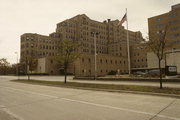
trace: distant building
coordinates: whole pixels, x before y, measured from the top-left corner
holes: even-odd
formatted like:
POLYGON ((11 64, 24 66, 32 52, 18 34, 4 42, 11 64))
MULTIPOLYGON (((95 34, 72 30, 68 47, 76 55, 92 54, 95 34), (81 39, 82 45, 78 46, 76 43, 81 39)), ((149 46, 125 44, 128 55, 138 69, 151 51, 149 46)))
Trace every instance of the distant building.
MULTIPOLYGON (((164 70, 165 66, 176 66, 177 68, 177 73, 180 74, 180 49, 177 49, 173 51, 171 50, 167 50, 165 53, 165 57, 161 62, 161 68, 163 68, 164 70)), ((149 70, 153 69, 157 69, 158 67, 158 59, 156 55, 152 52, 148 52, 147 55, 148 63, 147 61, 148 67, 149 70)))
MULTIPOLYGON (((164 59, 162 62, 162 68, 164 68, 166 64, 167 65, 172 65, 172 61, 176 61, 176 64, 173 64, 179 67, 179 65, 177 64, 180 59, 179 54, 177 51, 180 49, 180 4, 176 4, 178 5, 174 5, 171 7, 171 11, 168 12, 157 16, 152 17, 148 19, 149 32, 149 36, 150 38, 153 36, 160 34, 161 32, 165 32, 165 28, 167 25, 167 32, 166 39, 166 43, 168 47, 165 50, 165 55, 166 53, 168 57, 164 58, 164 59), (175 58, 171 56, 175 55, 174 54, 178 55, 175 58), (173 53, 173 51, 176 51, 176 53, 173 53), (172 52, 169 52, 170 51, 172 52)), ((158 65, 157 56, 155 56, 155 54, 151 52, 150 52, 148 53, 147 54, 148 68, 158 68, 158 65)), ((178 68, 178 72, 180 72, 179 70, 180 68, 178 68)))
POLYGON ((26 33, 22 35, 21 36, 21 60, 20 58, 21 62, 27 61, 25 60, 29 58, 27 57, 32 57, 38 59, 36 58, 41 58, 49 56, 55 56, 57 53, 57 44, 59 44, 61 39, 60 36, 59 34, 59 36, 55 36, 55 33, 53 37, 51 33, 50 36, 46 36, 32 33, 26 33))
POLYGON ((146 44, 147 43, 139 43, 141 44, 134 45, 130 47, 131 59, 131 70, 132 72, 141 71, 145 72, 147 69, 147 65, 148 67, 147 62, 147 54, 148 48, 146 44))
MULTIPOLYGON (((119 20, 111 21, 109 18, 107 21, 101 22, 96 21, 92 20, 88 17, 86 15, 82 14, 66 20, 57 24, 56 32, 53 33, 48 36, 41 35, 28 33, 21 35, 21 62, 26 64, 28 56, 32 56, 37 59, 48 58, 57 54, 57 44, 60 44, 60 41, 70 40, 76 42, 80 44, 79 51, 81 53, 81 57, 75 61, 72 65, 69 66, 69 73, 74 74, 77 76, 94 76, 94 36, 91 32, 97 32, 99 33, 96 38, 97 48, 96 46, 97 52, 97 75, 100 76, 106 75, 112 71, 118 71, 119 74, 128 74, 127 47, 127 30, 122 26, 117 26, 119 20)), ((131 69, 142 68, 147 68, 147 58, 145 50, 146 48, 141 44, 144 40, 140 32, 129 31, 130 48, 131 60, 131 69)), ((46 73, 51 74, 58 74, 58 72, 53 71, 45 71, 46 73)), ((36 72, 38 73, 41 70, 38 68, 36 72)), ((53 68, 53 66, 49 65, 53 68)), ((56 69, 57 71, 60 69, 56 69)))
POLYGON ((172 46, 168 49, 176 48, 180 48, 180 4, 176 4, 178 5, 175 5, 171 7, 171 11, 168 12, 154 17, 152 17, 148 19, 149 33, 150 38, 155 35, 157 35, 162 32, 164 32, 166 25, 167 27, 167 35, 166 37, 168 46, 169 45, 171 45, 172 46))
POLYGON ((176 66, 177 68, 177 73, 180 74, 180 49, 175 49, 177 50, 171 51, 171 50, 166 52, 165 63, 165 65, 170 66, 176 66))

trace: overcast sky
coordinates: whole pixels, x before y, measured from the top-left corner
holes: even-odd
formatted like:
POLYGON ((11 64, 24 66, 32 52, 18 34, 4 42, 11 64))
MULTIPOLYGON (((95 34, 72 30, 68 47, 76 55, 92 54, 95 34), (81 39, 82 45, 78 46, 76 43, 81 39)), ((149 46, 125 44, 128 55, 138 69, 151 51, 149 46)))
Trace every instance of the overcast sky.
POLYGON ((17 58, 15 52, 18 52, 20 55, 20 36, 24 33, 36 33, 46 35, 50 33, 55 31, 56 24, 64 20, 72 17, 78 14, 85 14, 94 20, 101 21, 105 20, 109 18, 113 20, 122 18, 125 12, 125 8, 128 9, 129 29, 135 31, 141 31, 145 37, 148 32, 147 18, 161 14, 170 11, 171 5, 178 4, 178 0, 0 0, 0 58, 7 58, 11 63, 15 63, 17 58))

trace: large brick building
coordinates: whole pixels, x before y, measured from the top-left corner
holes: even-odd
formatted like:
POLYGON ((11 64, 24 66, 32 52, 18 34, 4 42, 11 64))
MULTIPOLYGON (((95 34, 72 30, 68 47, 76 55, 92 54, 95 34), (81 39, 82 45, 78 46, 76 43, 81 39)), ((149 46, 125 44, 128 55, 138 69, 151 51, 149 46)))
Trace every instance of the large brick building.
MULTIPOLYGON (((56 45, 61 43, 59 41, 69 40, 80 43, 79 52, 81 53, 81 57, 74 62, 69 68, 69 72, 78 76, 94 76, 94 36, 91 32, 96 32, 100 33, 96 36, 97 46, 96 45, 97 53, 97 76, 103 75, 107 75, 110 71, 119 71, 119 74, 124 74, 128 73, 127 38, 127 34, 126 36, 127 30, 122 26, 117 26, 118 20, 111 21, 110 19, 100 22, 92 20, 84 14, 82 14, 66 20, 57 24, 56 32, 53 33, 48 36, 41 35, 28 33, 21 35, 21 62, 26 63, 28 56, 32 56, 37 59, 41 58, 41 61, 43 61, 42 58, 47 58, 52 62, 47 62, 46 66, 53 66, 52 63, 57 63, 52 61, 49 56, 55 56, 57 51, 56 45)), ((144 40, 139 30, 138 32, 128 31, 129 33, 130 48, 131 62, 131 69, 135 70, 137 68, 146 68, 147 66, 146 52, 144 52, 144 46, 140 43, 144 40)), ((59 69, 53 67, 51 71, 42 70, 49 74, 57 74, 59 69)), ((39 61, 38 67, 36 72, 39 72, 39 68, 43 68, 39 61)))
MULTIPOLYGON (((165 57, 163 61, 162 59, 162 66, 164 69, 165 65, 175 65, 179 67, 179 64, 173 64, 167 61, 178 61, 173 63, 178 63, 178 62, 180 59, 178 56, 180 47, 180 4, 177 4, 172 6, 170 11, 166 13, 164 13, 160 15, 149 18, 148 20, 149 34, 150 38, 154 36, 159 36, 159 34, 165 32, 166 27, 167 29, 167 33, 165 38, 166 40, 166 47, 165 52, 166 56, 171 56, 169 57, 165 57), (173 58, 171 57, 173 56, 175 56, 171 54, 177 54, 177 56, 173 58), (170 60, 171 59, 173 60, 170 60)), ((148 68, 158 68, 158 61, 155 55, 151 52, 150 51, 147 55, 148 61, 148 68)), ((180 68, 178 68, 178 72, 180 73, 180 68)))
POLYGON ((179 48, 180 46, 180 4, 176 4, 178 5, 174 5, 171 7, 171 11, 168 12, 157 16, 152 17, 148 19, 149 35, 151 37, 155 35, 157 35, 164 31, 167 25, 167 33, 166 38, 167 44, 171 45, 170 50, 173 46, 173 48, 179 48))

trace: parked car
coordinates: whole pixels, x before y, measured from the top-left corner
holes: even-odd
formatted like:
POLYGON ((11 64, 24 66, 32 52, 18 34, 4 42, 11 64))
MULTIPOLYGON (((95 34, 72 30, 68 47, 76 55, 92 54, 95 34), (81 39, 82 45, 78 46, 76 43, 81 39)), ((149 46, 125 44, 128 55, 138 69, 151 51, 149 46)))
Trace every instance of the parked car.
POLYGON ((150 76, 154 77, 159 76, 160 72, 160 70, 158 69, 154 69, 156 70, 152 70, 148 71, 147 75, 150 76))
POLYGON ((146 76, 147 73, 146 72, 138 71, 133 73, 135 74, 134 75, 146 76))

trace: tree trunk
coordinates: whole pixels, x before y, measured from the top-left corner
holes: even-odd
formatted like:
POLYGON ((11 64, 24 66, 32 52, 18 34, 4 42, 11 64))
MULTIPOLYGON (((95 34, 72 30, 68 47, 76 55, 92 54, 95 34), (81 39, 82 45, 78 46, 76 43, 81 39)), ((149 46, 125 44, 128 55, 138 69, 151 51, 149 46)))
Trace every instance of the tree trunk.
POLYGON ((160 89, 164 88, 162 86, 162 75, 161 64, 161 60, 159 60, 159 71, 160 83, 160 89))
POLYGON ((31 73, 32 75, 32 70, 30 74, 28 73, 28 80, 30 80, 30 75, 31 73))
POLYGON ((65 78, 64 83, 66 83, 67 75, 67 68, 65 66, 64 70, 65 78))
POLYGON ((30 80, 30 75, 28 73, 28 80, 30 80))

